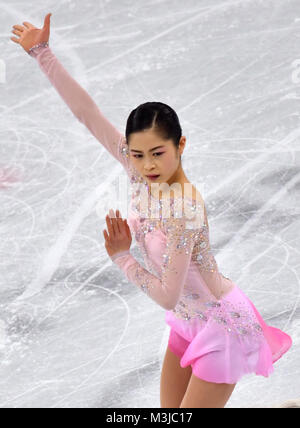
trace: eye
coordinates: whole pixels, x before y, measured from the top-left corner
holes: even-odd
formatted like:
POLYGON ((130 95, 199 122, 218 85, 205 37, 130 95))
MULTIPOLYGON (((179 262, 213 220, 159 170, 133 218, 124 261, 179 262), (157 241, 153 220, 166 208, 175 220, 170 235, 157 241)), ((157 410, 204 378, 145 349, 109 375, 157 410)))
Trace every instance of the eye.
MULTIPOLYGON (((165 152, 157 152, 153 154, 159 156, 163 154, 165 152)), ((140 156, 143 156, 141 155, 133 155, 133 157, 138 158, 139 160, 140 156)))

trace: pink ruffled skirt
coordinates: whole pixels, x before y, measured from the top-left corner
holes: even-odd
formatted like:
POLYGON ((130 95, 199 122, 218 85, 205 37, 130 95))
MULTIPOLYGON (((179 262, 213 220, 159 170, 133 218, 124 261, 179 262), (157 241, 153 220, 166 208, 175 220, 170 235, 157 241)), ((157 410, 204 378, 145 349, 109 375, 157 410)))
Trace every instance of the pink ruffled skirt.
POLYGON ((261 333, 257 336, 251 335, 234 334, 223 328, 211 317, 195 332, 191 335, 189 328, 188 321, 176 318, 171 311, 166 311, 165 321, 171 328, 168 344, 170 350, 180 358, 180 364, 182 368, 191 365, 193 374, 199 378, 209 382, 235 384, 243 375, 253 373, 267 377, 274 371, 273 363, 289 350, 292 344, 292 340, 290 336, 279 329, 267 325, 249 298, 235 285, 234 289, 224 298, 232 307, 239 307, 241 301, 251 313, 255 320, 261 333))

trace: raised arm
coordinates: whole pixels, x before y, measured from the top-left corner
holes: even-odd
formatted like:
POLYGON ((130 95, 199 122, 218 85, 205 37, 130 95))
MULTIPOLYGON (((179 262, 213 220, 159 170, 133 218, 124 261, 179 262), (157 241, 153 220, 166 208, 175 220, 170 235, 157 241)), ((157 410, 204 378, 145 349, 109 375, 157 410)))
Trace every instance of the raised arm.
POLYGON ((38 29, 29 23, 23 22, 24 26, 16 25, 14 33, 21 36, 20 39, 10 38, 14 41, 22 45, 28 54, 37 60, 39 66, 51 83, 68 106, 77 119, 86 126, 99 142, 127 169, 128 167, 128 159, 124 153, 126 146, 125 137, 107 120, 88 93, 79 85, 67 71, 56 57, 50 48, 48 43, 50 31, 50 13, 45 17, 44 28, 38 29))

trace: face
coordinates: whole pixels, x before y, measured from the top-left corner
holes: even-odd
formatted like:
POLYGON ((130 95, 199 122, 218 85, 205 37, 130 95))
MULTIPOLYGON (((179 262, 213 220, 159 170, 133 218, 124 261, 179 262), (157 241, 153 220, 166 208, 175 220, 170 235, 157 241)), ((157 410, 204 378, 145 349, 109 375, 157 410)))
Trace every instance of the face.
POLYGON ((175 146, 172 140, 162 140, 154 131, 137 132, 130 135, 129 144, 130 161, 133 165, 148 183, 161 183, 165 182, 171 184, 176 176, 178 176, 178 171, 180 168, 180 156, 182 153, 185 143, 185 137, 181 137, 178 150, 175 146), (149 175, 158 175, 158 178, 150 178, 149 175))

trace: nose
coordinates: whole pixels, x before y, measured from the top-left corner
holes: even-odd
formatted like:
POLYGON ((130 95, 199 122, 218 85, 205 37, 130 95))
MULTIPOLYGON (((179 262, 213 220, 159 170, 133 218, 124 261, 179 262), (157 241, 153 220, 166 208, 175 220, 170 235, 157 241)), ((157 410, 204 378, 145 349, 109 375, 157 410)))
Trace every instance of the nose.
POLYGON ((146 172, 153 170, 151 169, 155 169, 155 165, 154 165, 153 161, 145 161, 144 167, 145 171, 148 171, 146 172))

